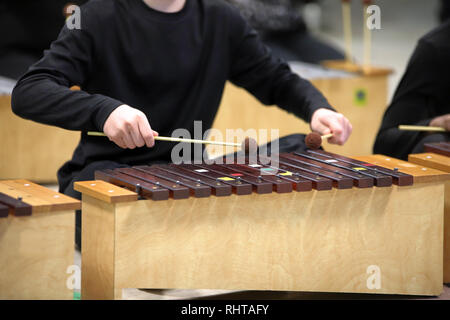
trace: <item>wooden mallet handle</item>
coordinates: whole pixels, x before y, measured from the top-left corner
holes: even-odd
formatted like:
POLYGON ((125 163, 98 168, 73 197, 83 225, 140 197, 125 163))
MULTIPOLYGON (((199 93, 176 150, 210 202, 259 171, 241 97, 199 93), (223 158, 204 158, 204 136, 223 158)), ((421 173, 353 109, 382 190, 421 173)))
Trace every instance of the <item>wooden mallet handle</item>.
POLYGON ((398 129, 400 130, 407 131, 418 131, 437 132, 447 132, 444 128, 440 127, 424 126, 405 125, 399 125, 398 129))
MULTIPOLYGON (((205 140, 191 139, 177 138, 171 137, 155 136, 154 139, 159 141, 180 142, 191 143, 202 144, 206 144, 219 145, 226 146, 241 147, 241 144, 237 143, 225 142, 211 141, 205 140)), ((103 133, 99 132, 87 132, 88 136, 94 136, 105 137, 107 136, 103 133)))

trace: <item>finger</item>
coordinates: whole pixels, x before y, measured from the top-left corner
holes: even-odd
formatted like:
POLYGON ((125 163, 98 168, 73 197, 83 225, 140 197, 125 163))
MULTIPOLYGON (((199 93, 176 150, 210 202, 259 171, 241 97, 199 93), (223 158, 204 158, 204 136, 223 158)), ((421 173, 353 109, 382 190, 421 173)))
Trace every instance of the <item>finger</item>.
POLYGON ((335 144, 342 144, 342 137, 344 133, 344 128, 342 122, 341 124, 341 119, 337 119, 336 117, 328 117, 322 121, 326 124, 333 135, 330 139, 329 137, 329 142, 335 144))
POLYGON ((143 147, 145 144, 145 142, 141 134, 138 123, 135 124, 137 125, 131 126, 130 124, 129 129, 129 130, 132 141, 135 146, 139 147, 143 147))
POLYGON ((139 118, 138 125, 140 133, 146 145, 146 146, 150 148, 154 146, 155 142, 154 136, 154 132, 151 128, 148 120, 145 116, 139 118))
POLYGON ((136 146, 133 141, 131 136, 130 132, 126 131, 128 132, 124 132, 124 134, 122 136, 123 141, 128 149, 135 149, 136 146))
POLYGON ((127 147, 122 138, 116 138, 112 139, 109 139, 112 141, 118 146, 123 149, 126 149, 127 147))
POLYGON ((319 121, 314 125, 314 127, 313 131, 318 133, 322 135, 325 135, 331 133, 330 130, 327 125, 319 121))

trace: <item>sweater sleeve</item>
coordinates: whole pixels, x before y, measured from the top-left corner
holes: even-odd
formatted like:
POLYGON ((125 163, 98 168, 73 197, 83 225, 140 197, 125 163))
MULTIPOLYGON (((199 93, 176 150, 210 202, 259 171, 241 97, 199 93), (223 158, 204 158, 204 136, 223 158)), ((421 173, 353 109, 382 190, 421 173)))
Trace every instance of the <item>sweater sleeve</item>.
POLYGON ((229 79, 236 85, 244 88, 252 94, 265 105, 275 105, 309 122, 314 112, 320 108, 326 108, 334 110, 330 105, 327 100, 310 82, 293 73, 287 63, 275 57, 271 52, 262 42, 256 31, 249 26, 239 14, 231 10, 231 25, 232 53, 231 67, 229 79))
POLYGON ((90 94, 84 91, 73 91, 68 89, 75 84, 83 88, 93 70, 95 50, 94 30, 99 28, 99 8, 88 3, 81 8, 81 28, 75 29, 64 26, 57 40, 52 43, 50 49, 44 52, 43 58, 30 68, 26 74, 19 80, 12 93, 12 109, 15 114, 26 119, 71 130, 86 131, 90 130, 102 131, 104 123, 112 111, 123 103, 103 95, 97 94, 90 94))
POLYGON ((423 138, 426 133, 413 131, 403 131, 398 129, 398 125, 415 125, 428 126, 430 122, 435 116, 434 106, 436 105, 436 91, 440 89, 439 77, 440 71, 438 55, 433 46, 421 40, 412 56, 405 72, 395 93, 391 104, 386 111, 373 148, 375 154, 376 153, 388 155, 402 159, 406 159, 408 155, 418 142, 423 138))

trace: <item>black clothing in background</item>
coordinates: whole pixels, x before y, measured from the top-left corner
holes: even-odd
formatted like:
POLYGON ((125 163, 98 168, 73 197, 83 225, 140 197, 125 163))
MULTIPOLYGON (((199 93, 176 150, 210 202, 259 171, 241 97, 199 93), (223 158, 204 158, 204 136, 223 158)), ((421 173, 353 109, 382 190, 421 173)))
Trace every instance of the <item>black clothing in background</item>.
POLYGON ((65 6, 69 3, 80 5, 88 0, 0 0, 0 75, 8 77, 13 79, 17 79, 27 71, 28 67, 40 59, 44 50, 48 48, 53 40, 57 38, 59 32, 65 21, 64 10, 65 6))
POLYGON ((263 41, 272 51, 275 56, 287 61, 301 61, 309 63, 319 64, 325 60, 340 60, 344 59, 344 54, 329 44, 320 40, 310 33, 303 19, 300 9, 303 4, 314 1, 298 0, 226 0, 238 8, 242 14, 253 28, 258 31, 263 41))
POLYGON ((449 140, 449 134, 431 134, 422 132, 400 131, 397 125, 421 125, 428 126, 431 120, 439 116, 450 113, 450 21, 446 22, 420 39, 416 48, 410 60, 405 73, 384 116, 381 126, 374 145, 374 153, 383 154, 405 160, 411 152, 422 152, 424 141, 431 142, 449 140))
POLYGON ((158 142, 154 148, 121 149, 106 138, 87 136, 87 131, 103 131, 103 125, 113 110, 123 104, 127 104, 144 112, 148 118, 152 127, 163 136, 170 136, 176 128, 186 128, 194 138, 194 121, 202 121, 204 131, 210 128, 218 109, 226 80, 230 80, 237 85, 245 88, 266 105, 277 105, 309 122, 314 111, 323 107, 331 109, 326 99, 307 81, 292 73, 287 64, 273 57, 268 50, 260 41, 255 31, 249 27, 237 10, 220 0, 189 0, 180 12, 168 14, 151 9, 141 0, 91 0, 81 8, 81 30, 70 30, 65 26, 59 37, 45 53, 44 58, 34 65, 15 87, 12 98, 13 111, 18 115, 31 120, 82 132, 80 142, 71 160, 58 171, 60 190, 64 191, 83 168, 94 162, 109 160, 128 165, 144 164, 156 161, 170 161, 173 144, 168 142, 158 142), (78 85, 84 90, 75 92, 68 89, 73 85, 78 85))

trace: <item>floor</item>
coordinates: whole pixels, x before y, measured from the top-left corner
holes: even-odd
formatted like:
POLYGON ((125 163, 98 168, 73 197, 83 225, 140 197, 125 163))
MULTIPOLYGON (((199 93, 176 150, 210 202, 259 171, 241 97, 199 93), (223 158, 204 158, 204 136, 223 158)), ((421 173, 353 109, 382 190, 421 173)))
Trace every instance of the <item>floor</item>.
MULTIPOLYGON (((389 97, 391 97, 406 67, 409 58, 419 38, 437 25, 437 15, 439 4, 438 0, 423 1, 419 0, 379 0, 375 3, 381 8, 381 30, 373 31, 372 59, 374 65, 391 67, 394 71, 389 83, 389 97)), ((238 291, 216 290, 151 290, 125 289, 123 293, 124 299, 133 300, 203 299, 266 299, 270 300, 275 299, 301 300, 308 299, 429 299, 450 300, 450 287, 446 285, 442 294, 438 297, 420 297, 389 295, 347 294, 296 292, 238 291)), ((311 27, 317 36, 328 41, 338 47, 343 48, 340 1, 332 0, 323 0, 321 13, 321 23, 313 23, 311 27)), ((362 9, 360 1, 352 1, 352 20, 354 33, 353 42, 353 53, 357 61, 361 61, 363 49, 362 32, 362 9)), ((81 265, 81 254, 76 251, 74 259, 76 265, 81 265)))

